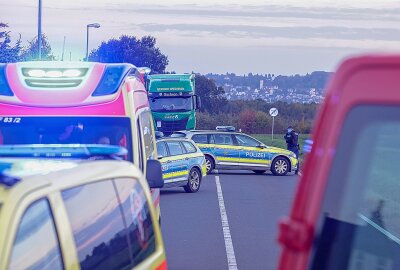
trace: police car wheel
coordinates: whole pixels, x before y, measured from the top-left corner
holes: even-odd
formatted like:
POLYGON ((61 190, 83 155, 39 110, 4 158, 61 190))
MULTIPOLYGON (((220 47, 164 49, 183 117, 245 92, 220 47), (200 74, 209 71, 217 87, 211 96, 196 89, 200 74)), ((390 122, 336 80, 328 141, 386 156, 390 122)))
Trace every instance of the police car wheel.
POLYGON ((289 170, 289 163, 287 159, 283 157, 277 157, 273 162, 271 168, 272 173, 275 175, 279 176, 283 176, 287 174, 289 170))
POLYGON ((207 174, 210 174, 213 170, 215 165, 214 162, 213 158, 207 155, 205 157, 206 169, 207 174))
POLYGON ((253 170, 254 173, 258 174, 262 174, 267 171, 265 170, 253 170))
POLYGON ((189 173, 189 175, 188 182, 186 186, 184 186, 184 190, 189 193, 194 193, 198 191, 200 187, 201 179, 201 173, 197 168, 193 168, 189 173))

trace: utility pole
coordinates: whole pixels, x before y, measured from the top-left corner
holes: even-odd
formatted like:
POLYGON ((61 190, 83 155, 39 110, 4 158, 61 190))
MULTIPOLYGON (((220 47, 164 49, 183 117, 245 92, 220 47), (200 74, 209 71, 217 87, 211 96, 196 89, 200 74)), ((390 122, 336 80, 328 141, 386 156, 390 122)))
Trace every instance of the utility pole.
POLYGON ((64 61, 64 57, 65 45, 66 36, 64 36, 63 46, 62 53, 61 61, 64 61))
POLYGON ((89 49, 89 28, 99 28, 100 26, 100 24, 96 23, 92 23, 87 25, 86 38, 86 54, 85 61, 88 61, 89 49))
POLYGON ((42 0, 39 0, 38 11, 38 59, 41 60, 41 56, 42 38, 42 27, 41 23, 42 15, 42 0))

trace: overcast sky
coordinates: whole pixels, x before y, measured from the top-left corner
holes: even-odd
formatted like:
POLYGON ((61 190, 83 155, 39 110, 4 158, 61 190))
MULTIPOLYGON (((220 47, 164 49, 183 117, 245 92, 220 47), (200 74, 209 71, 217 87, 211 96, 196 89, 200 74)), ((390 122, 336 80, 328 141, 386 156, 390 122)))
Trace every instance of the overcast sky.
MULTIPOLYGON (((150 0, 146 1, 128 0, 43 0, 43 32, 48 36, 56 58, 61 59, 63 39, 66 35, 65 58, 69 60, 70 51, 73 60, 83 59, 85 52, 86 24, 96 22, 102 24, 100 29, 90 29, 90 49, 96 48, 101 41, 116 38, 123 34, 139 36, 151 35, 157 38, 157 43, 163 53, 169 56, 170 64, 166 70, 180 72, 220 73, 233 72, 240 74, 248 73, 303 74, 317 70, 332 71, 342 59, 348 55, 374 51, 400 52, 400 1, 386 0, 308 0, 304 1, 294 0, 203 0, 199 1, 183 0, 150 0)), ((0 21, 8 24, 13 37, 17 38, 20 33, 24 42, 37 35, 37 0, 0 0, 0 21)))

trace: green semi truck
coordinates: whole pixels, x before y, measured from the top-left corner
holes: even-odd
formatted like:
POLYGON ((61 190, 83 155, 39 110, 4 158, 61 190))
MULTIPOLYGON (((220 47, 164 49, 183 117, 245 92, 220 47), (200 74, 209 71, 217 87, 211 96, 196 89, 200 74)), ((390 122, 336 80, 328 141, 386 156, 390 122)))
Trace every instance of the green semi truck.
POLYGON ((183 130, 191 130, 196 128, 196 111, 200 106, 200 98, 195 95, 195 74, 158 74, 156 75, 148 75, 146 78, 146 83, 151 111, 153 116, 155 129, 162 132, 166 135, 171 135, 174 131, 183 130))

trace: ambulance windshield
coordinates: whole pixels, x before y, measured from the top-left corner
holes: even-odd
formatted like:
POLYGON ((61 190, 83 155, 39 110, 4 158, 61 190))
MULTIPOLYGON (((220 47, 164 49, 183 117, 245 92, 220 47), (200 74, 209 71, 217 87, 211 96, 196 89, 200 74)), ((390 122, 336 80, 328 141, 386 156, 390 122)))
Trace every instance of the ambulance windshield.
POLYGON ((125 159, 132 160, 132 147, 130 123, 129 119, 125 117, 60 117, 42 116, 40 117, 0 117, 0 145, 23 144, 105 144, 122 146, 128 149, 128 155, 125 159))

